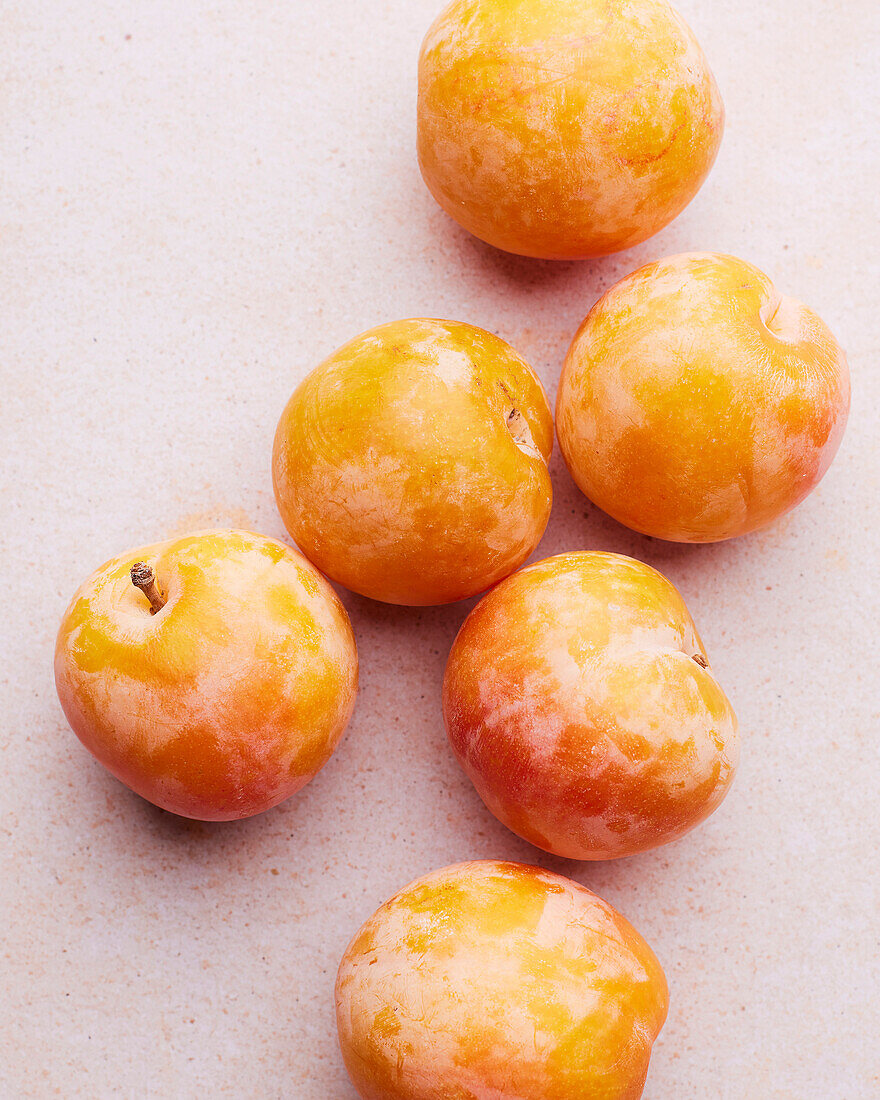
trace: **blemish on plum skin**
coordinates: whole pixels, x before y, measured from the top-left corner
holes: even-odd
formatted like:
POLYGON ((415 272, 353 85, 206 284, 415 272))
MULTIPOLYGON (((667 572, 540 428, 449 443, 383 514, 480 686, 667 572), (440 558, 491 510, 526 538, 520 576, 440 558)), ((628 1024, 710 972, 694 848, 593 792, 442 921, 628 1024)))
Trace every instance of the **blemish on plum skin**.
POLYGON ((372 1030, 373 1037, 381 1038, 389 1038, 398 1035, 402 1029, 402 1025, 394 1010, 390 1005, 385 1005, 376 1015, 373 1021, 372 1030))
POLYGON ((349 949, 349 953, 355 957, 369 953, 374 951, 376 947, 376 934, 373 928, 366 926, 360 931, 349 949))
POLYGON ((267 540, 260 548, 265 556, 271 560, 276 564, 280 562, 287 556, 288 551, 281 545, 267 540))
POLYGON ((317 597, 319 593, 319 583, 317 578, 312 571, 304 567, 297 567, 298 578, 300 583, 307 594, 313 597, 317 597))

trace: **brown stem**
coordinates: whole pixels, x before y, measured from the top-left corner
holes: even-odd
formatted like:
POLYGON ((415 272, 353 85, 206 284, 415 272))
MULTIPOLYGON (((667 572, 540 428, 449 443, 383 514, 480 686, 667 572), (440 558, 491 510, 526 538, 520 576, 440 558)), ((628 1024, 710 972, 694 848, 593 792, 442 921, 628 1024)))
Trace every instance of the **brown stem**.
POLYGON ((697 654, 693 656, 693 660, 700 666, 705 669, 709 667, 709 662, 702 654, 697 654))
POLYGON ((155 580, 153 569, 146 562, 137 562, 131 568, 130 573, 132 584, 141 590, 150 602, 151 614, 155 614, 165 606, 165 599, 161 594, 155 580))

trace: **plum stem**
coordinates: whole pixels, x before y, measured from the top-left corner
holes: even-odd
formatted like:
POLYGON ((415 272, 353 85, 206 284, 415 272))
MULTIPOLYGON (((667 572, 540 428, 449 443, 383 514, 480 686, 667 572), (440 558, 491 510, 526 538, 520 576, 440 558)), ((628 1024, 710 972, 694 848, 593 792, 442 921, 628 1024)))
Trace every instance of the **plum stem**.
POLYGON ((130 573, 132 584, 143 592, 149 601, 151 609, 151 614, 155 614, 165 606, 165 599, 161 594, 157 585, 152 567, 144 562, 137 562, 131 568, 130 573))

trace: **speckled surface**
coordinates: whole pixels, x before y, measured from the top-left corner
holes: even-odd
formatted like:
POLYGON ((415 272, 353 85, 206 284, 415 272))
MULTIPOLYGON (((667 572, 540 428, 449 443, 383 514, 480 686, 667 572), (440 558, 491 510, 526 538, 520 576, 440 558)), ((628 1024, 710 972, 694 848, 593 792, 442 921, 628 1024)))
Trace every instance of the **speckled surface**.
POLYGON ((728 129, 711 179, 682 218, 645 246, 602 262, 551 264, 506 257, 468 238, 434 204, 419 181, 414 152, 414 82, 419 41, 437 10, 433 2, 145 0, 137 5, 8 0, 0 24, 4 77, 0 118, 0 324, 3 372, 2 557, 2 967, 0 1093, 3 1097, 241 1097, 354 1100, 336 1048, 332 1003, 334 970, 350 936, 377 905, 410 879, 447 863, 480 856, 532 860, 576 878, 622 909, 654 947, 670 977, 671 1011, 653 1058, 646 1100, 870 1100, 880 1094, 877 850, 878 682, 878 409, 876 204, 880 11, 871 1, 683 2, 727 102, 728 129), (282 536, 268 478, 272 431, 295 381, 355 332, 401 316, 462 318, 500 333, 534 364, 552 396, 568 339, 600 291, 644 260, 687 249, 723 249, 750 260, 820 313, 847 349, 853 373, 853 413, 840 455, 817 493, 778 525, 733 543, 688 549, 630 534, 585 504, 554 455, 555 508, 538 556, 580 546, 625 551, 655 564, 680 586, 742 723, 744 759, 730 798, 705 826, 663 851, 597 867, 543 857, 492 820, 446 748, 438 696, 445 655, 469 604, 422 610, 385 607, 345 595, 360 646, 362 689, 349 733, 322 774, 289 804, 246 823, 209 826, 176 819, 138 800, 94 763, 65 726, 51 680, 51 651, 59 618, 76 585, 105 558, 176 531, 228 523, 282 536))

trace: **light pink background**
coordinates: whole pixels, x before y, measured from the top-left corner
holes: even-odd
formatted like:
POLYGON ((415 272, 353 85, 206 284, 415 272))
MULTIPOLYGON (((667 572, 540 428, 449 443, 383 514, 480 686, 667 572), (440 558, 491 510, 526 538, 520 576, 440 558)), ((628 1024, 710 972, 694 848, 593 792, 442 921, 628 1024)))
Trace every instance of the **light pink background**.
POLYGON ((681 6, 709 54, 727 104, 728 131, 712 178, 679 221, 644 247, 600 263, 550 264, 503 256, 467 237, 437 209, 420 183, 414 156, 415 65, 420 40, 435 12, 435 0, 139 0, 8 0, 0 6, 0 323, 3 377, 2 639, 2 956, 0 1095, 5 1097, 240 1097, 353 1100, 336 1048, 331 991, 337 963, 350 936, 380 902, 415 875, 467 857, 531 860, 573 876, 617 905, 653 944, 669 975, 673 1006, 652 1063, 647 1100, 867 1100, 880 1096, 877 856, 878 832, 878 262, 880 11, 874 0, 684 0, 681 6), (362 688, 353 722, 334 759, 298 798, 259 819, 216 827, 175 819, 138 800, 94 763, 65 726, 50 679, 54 631, 74 587, 105 558, 172 532, 232 523, 281 537, 267 469, 274 424, 295 382, 342 341, 375 323, 419 314, 468 320, 502 334, 536 366, 552 396, 568 339, 600 291, 643 260, 686 249, 723 249, 751 260, 822 314, 849 352, 854 378, 853 414, 841 453, 818 493, 772 529, 730 544, 691 549, 654 542, 623 530, 585 503, 554 456, 555 508, 538 556, 583 546, 625 551, 659 566, 681 587, 742 721, 744 758, 732 795, 707 825, 666 850, 609 865, 576 865, 541 855, 492 820, 447 751, 437 698, 446 652, 469 604, 420 611, 381 606, 345 594, 361 650, 362 688))

